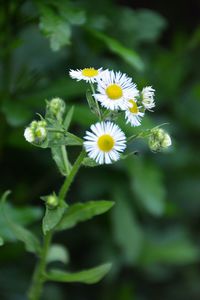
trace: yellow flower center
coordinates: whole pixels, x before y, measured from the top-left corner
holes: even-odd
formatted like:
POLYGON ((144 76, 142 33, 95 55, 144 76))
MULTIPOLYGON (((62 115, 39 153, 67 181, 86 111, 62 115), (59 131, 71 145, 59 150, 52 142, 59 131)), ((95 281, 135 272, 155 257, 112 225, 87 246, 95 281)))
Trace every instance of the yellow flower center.
POLYGON ((93 68, 84 68, 82 71, 82 75, 88 77, 93 77, 98 75, 99 71, 93 68))
POLYGON ((97 143, 98 143, 98 145, 99 149, 105 152, 109 152, 113 147, 115 143, 113 138, 111 138, 113 137, 107 134, 103 134, 105 135, 100 136, 97 143))
POLYGON ((129 103, 133 104, 132 105, 132 107, 129 107, 129 111, 134 114, 137 114, 139 111, 138 107, 135 101, 133 100, 129 100, 129 103))
POLYGON ((122 97, 123 93, 122 89, 119 85, 115 84, 113 84, 109 85, 106 89, 106 93, 109 98, 113 100, 116 100, 122 97))

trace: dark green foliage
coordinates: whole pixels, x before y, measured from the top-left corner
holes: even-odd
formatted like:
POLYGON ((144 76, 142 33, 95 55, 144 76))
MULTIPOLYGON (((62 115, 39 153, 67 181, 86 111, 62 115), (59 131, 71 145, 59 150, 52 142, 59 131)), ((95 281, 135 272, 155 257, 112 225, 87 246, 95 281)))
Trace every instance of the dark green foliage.
MULTIPOLYGON (((60 150, 60 144, 45 144, 46 149, 33 148, 24 140, 23 133, 24 129, 35 116, 36 111, 44 115, 45 99, 49 101, 55 97, 61 97, 65 101, 68 114, 63 123, 64 127, 81 138, 92 123, 97 121, 96 115, 90 113, 84 93, 87 87, 83 82, 76 82, 68 77, 69 68, 101 67, 124 71, 135 80, 140 88, 146 85, 152 85, 156 90, 156 107, 154 113, 148 113, 141 127, 146 130, 161 123, 170 123, 164 127, 172 134, 173 147, 165 153, 150 153, 147 144, 139 139, 132 141, 130 148, 131 156, 111 166, 96 167, 94 162, 85 157, 80 174, 70 190, 69 199, 70 209, 83 207, 88 199, 109 199, 117 203, 110 212, 104 216, 82 223, 68 231, 57 232, 54 249, 49 252, 49 265, 54 264, 51 269, 58 269, 60 263, 65 264, 69 261, 68 252, 62 248, 68 248, 70 253, 70 273, 59 271, 48 273, 47 279, 68 282, 75 278, 77 282, 90 280, 91 270, 77 273, 74 270, 94 265, 96 261, 113 261, 112 271, 103 282, 93 287, 70 285, 47 285, 44 294, 44 299, 53 299, 142 300, 200 300, 199 254, 200 176, 199 136, 200 120, 199 116, 200 106, 199 66, 200 58, 200 31, 196 14, 199 9, 199 4, 189 3, 181 5, 177 2, 147 1, 143 6, 129 1, 98 1, 22 1, 3 1, 0 12, 0 41, 2 46, 0 50, 0 137, 1 195, 7 189, 12 189, 12 201, 1 204, 0 225, 0 261, 1 265, 0 286, 0 299, 5 300, 23 299, 33 268, 33 263, 29 256, 25 256, 23 244, 29 251, 34 252, 39 250, 38 242, 29 230, 40 233, 39 221, 42 217, 43 202, 39 200, 41 196, 59 189, 62 178, 58 172, 66 174, 60 150), (51 163, 51 150, 58 168, 51 163)), ((62 144, 67 146, 69 157, 73 161, 82 142, 69 134, 63 137, 62 144)), ((47 209, 43 224, 45 232, 58 224, 62 216, 67 217, 67 209, 59 206, 53 225, 47 222, 52 210, 47 209)), ((123 129, 129 136, 138 134, 140 128, 132 129, 125 125, 123 129)), ((110 266, 104 264, 102 269, 97 269, 97 278, 106 273, 110 266)), ((75 223, 81 221, 81 216, 75 223)))

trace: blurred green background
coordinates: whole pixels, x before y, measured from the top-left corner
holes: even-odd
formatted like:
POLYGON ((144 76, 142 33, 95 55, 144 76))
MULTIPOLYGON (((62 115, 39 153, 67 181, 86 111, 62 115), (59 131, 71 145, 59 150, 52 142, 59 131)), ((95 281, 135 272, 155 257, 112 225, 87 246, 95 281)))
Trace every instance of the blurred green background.
MULTIPOLYGON (((156 90, 156 112, 146 114, 143 124, 140 129, 149 128, 167 122, 164 128, 172 135, 173 145, 167 153, 151 154, 146 142, 138 140, 131 146, 138 154, 111 166, 103 166, 96 168, 82 168, 70 191, 68 202, 85 201, 103 199, 116 201, 114 208, 105 215, 82 224, 71 230, 58 234, 54 239, 68 248, 70 255, 69 268, 73 270, 92 266, 105 261, 110 261, 114 264, 112 270, 103 281, 93 286, 87 286, 79 284, 47 284, 45 288, 44 299, 103 300, 200 300, 200 158, 199 152, 200 106, 200 2, 196 0, 186 1, 120 1, 106 0, 96 1, 82 0, 76 1, 52 0, 46 1, 2 0, 0 12, 0 60, 0 161, 1 179, 0 188, 1 194, 7 189, 13 190, 10 198, 12 217, 41 234, 40 223, 44 208, 39 197, 58 190, 63 180, 51 158, 49 149, 34 148, 24 140, 23 131, 32 119, 37 118, 36 113, 44 113, 45 99, 62 96, 68 106, 76 105, 71 131, 81 136, 95 119, 91 114, 86 104, 85 95, 85 84, 69 79, 68 72, 70 68, 99 67, 108 68, 127 73, 137 83, 139 88, 151 84, 156 90)), ((8 240, 0 249, 0 300, 24 300, 36 259, 30 254, 25 253, 24 246, 10 235, 0 218, 0 235, 8 240)), ((73 160, 78 152, 78 148, 70 148, 69 156, 73 160)))

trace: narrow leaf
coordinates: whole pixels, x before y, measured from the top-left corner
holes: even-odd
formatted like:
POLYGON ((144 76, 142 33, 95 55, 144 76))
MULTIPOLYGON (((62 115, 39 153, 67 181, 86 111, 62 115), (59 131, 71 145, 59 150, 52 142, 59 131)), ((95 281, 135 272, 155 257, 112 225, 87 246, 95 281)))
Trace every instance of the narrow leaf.
POLYGON ((118 55, 135 68, 139 71, 142 71, 144 68, 144 64, 137 52, 136 52, 132 49, 126 47, 118 41, 113 38, 110 37, 101 32, 93 30, 89 30, 90 33, 92 34, 101 41, 103 41, 111 52, 112 51, 114 53, 118 55))
POLYGON ((66 203, 62 201, 60 205, 54 209, 49 208, 47 204, 46 207, 45 216, 44 216, 42 225, 43 233, 45 234, 52 229, 56 227, 56 226, 60 221, 62 217, 65 212, 67 207, 66 203))
POLYGON ((58 230, 62 230, 71 228, 73 227, 80 222, 82 222, 88 220, 97 215, 103 214, 104 213, 110 209, 114 204, 114 202, 108 201, 89 201, 91 202, 83 203, 78 203, 70 206, 66 211, 62 218, 57 227, 58 230))
POLYGON ((61 271, 62 270, 53 270, 51 271, 45 276, 47 280, 53 281, 66 282, 79 282, 88 284, 92 284, 96 283, 102 279, 109 271, 111 267, 111 263, 107 263, 97 267, 82 271, 73 273, 61 271))
POLYGON ((72 106, 67 113, 67 114, 63 123, 63 125, 66 131, 68 131, 69 127, 71 123, 72 118, 74 113, 74 106, 72 106))
POLYGON ((63 156, 62 151, 62 150, 61 146, 52 146, 51 149, 52 157, 56 164, 60 172, 60 173, 64 176, 68 175, 66 174, 66 170, 63 156))
POLYGON ((40 244, 38 240, 34 234, 20 225, 10 219, 9 220, 9 216, 6 212, 5 206, 4 204, 6 200, 6 199, 10 193, 10 191, 8 191, 4 193, 1 199, 1 210, 4 217, 7 225, 17 239, 23 242, 27 251, 35 253, 40 253, 40 244))

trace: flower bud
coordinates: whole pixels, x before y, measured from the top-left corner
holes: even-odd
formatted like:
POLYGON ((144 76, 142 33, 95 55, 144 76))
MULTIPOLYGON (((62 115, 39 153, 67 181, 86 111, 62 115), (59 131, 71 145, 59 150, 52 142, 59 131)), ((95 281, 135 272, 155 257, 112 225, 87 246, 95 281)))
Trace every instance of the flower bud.
POLYGON ((172 144, 170 135, 163 130, 164 129, 158 128, 156 128, 151 131, 151 134, 149 138, 149 146, 151 150, 156 152, 169 147, 172 144))
POLYGON ((44 141, 47 135, 46 125, 47 125, 45 120, 37 121, 36 122, 35 120, 31 122, 30 126, 26 128, 24 132, 24 136, 27 141, 31 143, 40 143, 44 141))
POLYGON ((59 201, 56 195, 54 193, 53 195, 49 195, 46 199, 46 203, 48 206, 48 207, 53 209, 57 207, 59 203, 59 201))
POLYGON ((61 119, 65 111, 65 102, 60 98, 53 98, 49 103, 48 101, 47 108, 47 113, 49 113, 51 117, 52 116, 59 120, 60 119, 61 119))

